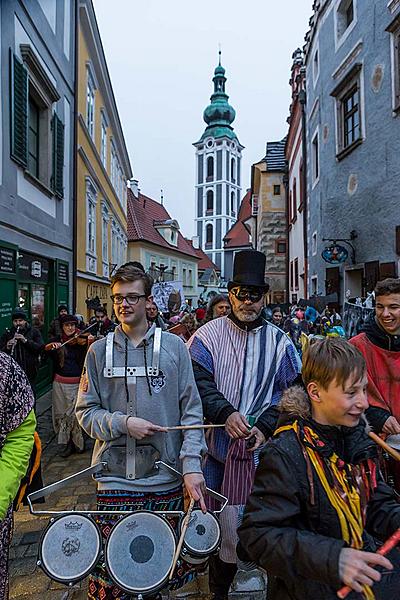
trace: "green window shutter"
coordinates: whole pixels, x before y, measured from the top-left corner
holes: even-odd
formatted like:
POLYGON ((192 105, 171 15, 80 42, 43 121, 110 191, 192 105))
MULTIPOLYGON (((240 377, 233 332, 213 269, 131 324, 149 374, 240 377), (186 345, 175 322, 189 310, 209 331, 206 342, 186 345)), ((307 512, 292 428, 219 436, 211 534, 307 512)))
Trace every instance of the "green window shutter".
POLYGON ((52 182, 52 188, 56 196, 63 198, 64 194, 63 177, 64 155, 64 125, 55 112, 52 119, 53 149, 53 159, 52 182))
POLYGON ((27 140, 28 118, 28 73, 24 64, 10 51, 10 56, 11 78, 10 77, 11 91, 10 95, 11 101, 11 157, 23 167, 27 167, 27 140))

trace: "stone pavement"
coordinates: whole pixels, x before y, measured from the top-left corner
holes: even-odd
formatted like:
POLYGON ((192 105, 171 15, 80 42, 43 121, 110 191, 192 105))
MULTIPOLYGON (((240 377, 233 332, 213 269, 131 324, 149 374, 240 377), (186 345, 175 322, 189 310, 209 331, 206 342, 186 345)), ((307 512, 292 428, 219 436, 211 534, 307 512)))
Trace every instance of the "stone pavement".
MULTIPOLYGON (((49 516, 39 516, 31 515, 27 507, 23 507, 15 515, 14 534, 10 551, 10 600, 63 600, 67 598, 74 600, 86 600, 87 579, 81 582, 69 590, 63 585, 48 578, 36 564, 40 537, 49 520, 49 516)), ((89 466, 91 450, 62 460, 57 454, 57 446, 52 427, 51 414, 51 392, 40 398, 37 403, 38 429, 43 444, 42 465, 43 478, 46 485, 73 474, 89 466)), ((46 499, 46 504, 35 504, 36 509, 61 510, 76 508, 87 510, 95 507, 95 485, 89 477, 71 484, 69 488, 56 492, 46 499)), ((230 600, 265 600, 265 581, 258 571, 247 573, 241 572, 234 582, 230 600)), ((209 597, 207 575, 202 575, 194 583, 164 598, 188 598, 188 600, 204 600, 209 597)))

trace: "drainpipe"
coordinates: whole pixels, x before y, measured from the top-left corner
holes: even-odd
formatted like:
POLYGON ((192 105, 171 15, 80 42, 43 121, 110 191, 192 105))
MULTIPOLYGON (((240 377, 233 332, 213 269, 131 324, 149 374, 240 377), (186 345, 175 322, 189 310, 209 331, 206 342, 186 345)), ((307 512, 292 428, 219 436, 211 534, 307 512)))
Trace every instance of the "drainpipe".
POLYGON ((307 155, 306 114, 305 108, 306 104, 306 93, 303 88, 299 93, 298 98, 301 107, 302 139, 302 148, 303 170, 302 178, 303 192, 303 237, 304 259, 304 297, 308 299, 308 211, 307 178, 307 155))
POLYGON ((74 67, 74 107, 73 146, 73 199, 73 263, 72 292, 73 314, 76 314, 77 296, 77 186, 77 132, 78 96, 78 59, 79 17, 79 3, 75 1, 75 32, 74 55, 75 64, 74 67))

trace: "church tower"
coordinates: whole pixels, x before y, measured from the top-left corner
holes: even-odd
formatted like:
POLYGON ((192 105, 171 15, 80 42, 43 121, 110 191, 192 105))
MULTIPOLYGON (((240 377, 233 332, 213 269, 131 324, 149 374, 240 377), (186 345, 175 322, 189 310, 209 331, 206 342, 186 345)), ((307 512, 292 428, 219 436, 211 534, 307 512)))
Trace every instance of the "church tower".
POLYGON ((223 238, 236 221, 241 201, 241 154, 244 147, 240 144, 231 124, 234 120, 236 115, 235 111, 228 101, 229 96, 225 93, 225 70, 221 65, 221 53, 219 53, 219 63, 215 70, 213 79, 214 91, 210 98, 211 102, 204 111, 203 118, 207 126, 199 141, 193 144, 196 149, 196 210, 195 214, 196 230, 200 246, 209 257, 221 270, 222 279, 224 276, 223 238))

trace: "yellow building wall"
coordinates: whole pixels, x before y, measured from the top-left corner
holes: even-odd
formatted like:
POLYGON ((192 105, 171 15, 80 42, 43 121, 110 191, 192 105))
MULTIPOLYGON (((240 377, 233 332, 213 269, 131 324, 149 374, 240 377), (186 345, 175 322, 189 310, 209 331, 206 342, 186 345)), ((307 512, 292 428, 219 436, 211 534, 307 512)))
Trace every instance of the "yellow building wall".
POLYGON ((94 144, 87 130, 86 123, 87 64, 92 62, 84 35, 80 27, 78 39, 78 85, 77 89, 78 103, 78 114, 82 118, 78 119, 77 136, 77 238, 76 242, 77 258, 77 270, 81 273, 87 273, 88 277, 78 276, 77 281, 77 296, 76 300, 77 312, 81 314, 87 319, 93 314, 87 308, 85 299, 99 296, 100 301, 111 311, 111 304, 109 298, 110 291, 107 279, 103 275, 102 236, 102 202, 105 201, 111 215, 108 224, 108 263, 113 263, 111 236, 111 217, 118 221, 126 236, 127 230, 127 222, 125 210, 115 192, 110 180, 111 154, 111 147, 110 140, 114 133, 112 127, 108 123, 107 132, 107 145, 106 174, 100 157, 101 145, 101 109, 105 107, 104 97, 100 86, 95 91, 94 134, 94 144), (96 273, 87 271, 86 258, 87 232, 86 183, 86 177, 90 177, 98 188, 96 208, 96 254, 97 260, 96 273), (78 149, 81 148, 86 156, 91 168, 89 169, 78 149), (104 281, 93 280, 94 275, 96 279, 100 278, 104 281), (92 176, 91 169, 96 176, 92 176))

